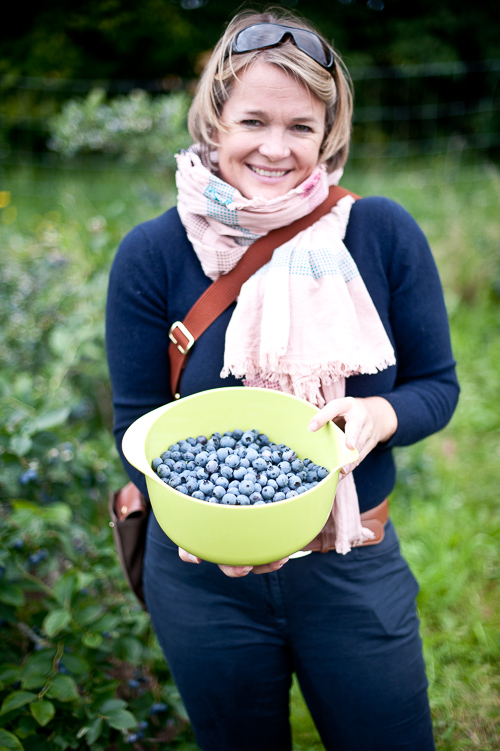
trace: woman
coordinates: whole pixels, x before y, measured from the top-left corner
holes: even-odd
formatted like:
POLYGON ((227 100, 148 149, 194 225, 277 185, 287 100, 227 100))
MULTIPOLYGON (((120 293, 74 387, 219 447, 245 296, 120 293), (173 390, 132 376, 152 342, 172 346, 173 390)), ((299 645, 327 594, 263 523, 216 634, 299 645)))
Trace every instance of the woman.
MULTIPOLYGON (((190 717, 202 751, 289 750, 291 745, 287 700, 294 671, 325 747, 330 751, 428 751, 434 747, 415 601, 418 586, 400 553, 395 529, 388 519, 383 540, 374 545, 358 514, 378 507, 392 490, 396 479, 391 447, 413 443, 445 426, 457 405, 458 391, 441 288, 430 250, 419 228, 401 207, 383 198, 352 199, 349 195, 318 223, 275 252, 271 263, 244 284, 237 302, 212 324, 194 347, 183 376, 181 396, 222 386, 247 384, 282 389, 307 398, 322 408, 308 428, 316 431, 331 419, 345 427, 347 445, 359 449, 359 461, 344 469, 334 506, 337 549, 254 567, 216 566, 175 547, 151 515, 145 562, 145 593, 154 628, 190 717)), ((257 237, 307 214, 325 199, 329 185, 337 183, 347 158, 352 106, 348 76, 337 53, 304 20, 274 12, 237 14, 218 44, 203 75, 190 112, 189 125, 195 146, 178 156, 178 207, 134 229, 122 242, 111 271, 107 316, 107 345, 114 395, 116 439, 120 450, 123 432, 138 416, 171 400, 167 351, 169 327, 183 317, 215 277, 228 272, 257 237)), ((131 479, 146 493, 144 478, 123 460, 131 479)))

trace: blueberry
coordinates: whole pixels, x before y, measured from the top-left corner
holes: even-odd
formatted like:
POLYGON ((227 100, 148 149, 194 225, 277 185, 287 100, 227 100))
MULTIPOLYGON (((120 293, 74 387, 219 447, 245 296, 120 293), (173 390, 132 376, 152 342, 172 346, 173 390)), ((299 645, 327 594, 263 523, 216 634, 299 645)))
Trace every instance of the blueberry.
POLYGON ((232 493, 227 493, 223 496, 222 501, 223 504, 235 505, 236 503, 236 495, 232 493))
POLYGON ((242 466, 244 468, 249 468, 250 466, 250 462, 246 457, 240 459, 240 466, 242 466))
POLYGON ((213 493, 213 495, 216 499, 221 500, 224 496, 226 494, 226 490, 223 486, 219 485, 218 485, 214 488, 213 493))
POLYGON ((260 434, 258 437, 259 443, 263 446, 267 446, 269 443, 269 439, 267 435, 265 434, 260 434))
POLYGON ((289 448, 288 447, 285 451, 284 449, 282 456, 283 456, 283 460, 290 462, 291 462, 297 458, 296 454, 297 453, 289 448))
POLYGON ((277 465, 282 459, 282 455, 280 451, 276 450, 272 452, 272 462, 277 465))
POLYGON ((233 477, 237 480, 242 480, 244 477, 246 473, 246 468, 240 466, 233 470, 233 477))
POLYGON ((240 463, 240 458, 235 454, 230 454, 225 460, 225 464, 229 466, 230 468, 234 469, 239 467, 240 463))
POLYGON ((240 441, 244 446, 248 446, 253 442, 254 438, 253 434, 249 431, 247 431, 241 436, 240 441))
POLYGON ((193 477, 189 477, 186 481, 186 483, 185 483, 189 493, 191 494, 195 491, 198 490, 199 484, 199 482, 193 477))
POLYGON ((258 500, 252 505, 257 506, 261 506, 266 505, 265 501, 261 500, 258 500))
POLYGON ((275 489, 268 485, 262 489, 261 493, 264 500, 270 500, 274 497, 275 493, 275 489))
POLYGON ((266 473, 268 478, 271 479, 275 480, 281 473, 279 467, 273 464, 272 466, 267 469, 266 473))
POLYGON ((294 459, 291 463, 291 467, 293 471, 297 473, 302 471, 304 467, 304 466, 303 462, 299 459, 294 459))
POLYGON ((289 478, 288 487, 292 490, 296 490, 300 487, 302 483, 300 479, 296 476, 293 476, 289 478))
POLYGON ((171 471, 166 464, 160 463, 160 464, 156 469, 157 475, 161 478, 167 478, 171 475, 171 471))
POLYGON ((249 497, 245 495, 240 494, 236 496, 237 504, 244 506, 245 505, 250 505, 250 501, 249 497))
POLYGON ((187 495, 189 494, 189 492, 186 486, 186 485, 181 483, 180 485, 176 486, 176 488, 175 488, 177 491, 187 495))
POLYGON ((284 500, 286 497, 285 493, 279 491, 275 493, 273 500, 275 502, 284 500))
POLYGON ((171 460, 175 462, 180 461, 183 459, 183 454, 179 451, 172 451, 171 454, 171 460))
POLYGON ((297 488, 296 487, 296 491, 299 495, 300 494, 307 492, 307 488, 304 486, 302 485, 297 488))
POLYGON ((161 457, 157 457, 152 460, 152 464, 151 465, 153 470, 157 470, 158 466, 160 466, 162 463, 162 459, 161 457))
POLYGON ((186 462, 182 460, 180 461, 176 461, 174 465, 174 471, 179 473, 186 469, 186 462))
POLYGON ((288 478, 286 474, 280 473, 276 479, 276 481, 279 487, 286 487, 288 484, 288 478))
POLYGON ((272 478, 271 478, 269 479, 268 480, 267 485, 271 487, 276 491, 278 490, 278 485, 276 481, 272 478))
POLYGON ((168 450, 161 454, 161 458, 163 462, 168 459, 171 459, 171 452, 168 450))
POLYGON ((168 708, 166 704, 162 703, 154 703, 151 707, 149 711, 151 715, 159 714, 162 713, 166 712, 168 708))
POLYGON ((289 462, 287 461, 283 461, 278 464, 281 471, 281 472, 286 474, 290 472, 291 472, 291 466, 289 462))
POLYGON ((206 444, 208 439, 205 436, 201 435, 199 436, 198 436, 196 440, 198 444, 204 445, 206 444))
POLYGON ((201 490, 197 490, 192 493, 192 497, 202 501, 206 500, 205 494, 200 491, 201 490))
POLYGON ((168 450, 171 452, 174 452, 179 451, 179 444, 177 443, 175 443, 171 445, 168 450))
POLYGON ((318 478, 320 479, 320 480, 325 478, 329 473, 329 471, 327 468, 323 467, 319 467, 317 471, 318 478))
POLYGON ((195 475, 197 479, 201 480, 204 479, 208 479, 209 475, 205 468, 201 467, 198 467, 195 471, 195 475))
POLYGON ((250 480, 244 479, 246 480, 241 481, 239 485, 239 490, 240 494, 244 495, 249 496, 254 492, 255 488, 254 483, 250 480))
POLYGON ((311 470, 307 472, 306 478, 307 482, 311 483, 312 482, 317 482, 319 478, 318 479, 318 475, 316 471, 311 470))
POLYGON ((140 688, 140 683, 138 680, 134 679, 129 679, 127 683, 128 686, 133 689, 137 689, 140 688))
POLYGON ((236 442, 233 437, 232 437, 225 435, 220 439, 220 444, 221 448, 234 448, 236 442))
POLYGON ((234 479, 229 482, 228 488, 239 488, 239 481, 234 479))
POLYGON ((243 435, 243 433, 244 431, 240 429, 235 429, 232 433, 232 435, 235 440, 235 441, 239 441, 243 435))
POLYGON ((173 488, 176 488, 182 483, 181 478, 177 475, 172 475, 168 481, 169 486, 173 488))
POLYGON ((214 489, 215 485, 211 481, 207 480, 202 480, 199 484, 199 490, 206 495, 211 495, 214 489))
POLYGON ((257 458, 258 460, 259 456, 258 451, 252 448, 249 448, 246 454, 245 458, 251 462, 252 464, 257 458))
POLYGON ((265 459, 261 457, 257 457, 252 463, 252 465, 257 471, 261 472, 267 469, 267 463, 265 459))
POLYGON ((298 495, 297 491, 293 490, 289 490, 286 494, 286 499, 292 498, 298 495))
POLYGON ((211 474, 217 471, 219 467, 218 462, 214 460, 209 460, 211 461, 208 461, 205 467, 206 471, 210 474, 211 474))
POLYGON ((248 496, 252 504, 254 504, 257 502, 262 500, 262 496, 260 492, 254 492, 248 496))
POLYGON ((229 485, 229 481, 226 477, 222 476, 218 476, 215 482, 216 487, 220 487, 224 489, 227 489, 229 485))

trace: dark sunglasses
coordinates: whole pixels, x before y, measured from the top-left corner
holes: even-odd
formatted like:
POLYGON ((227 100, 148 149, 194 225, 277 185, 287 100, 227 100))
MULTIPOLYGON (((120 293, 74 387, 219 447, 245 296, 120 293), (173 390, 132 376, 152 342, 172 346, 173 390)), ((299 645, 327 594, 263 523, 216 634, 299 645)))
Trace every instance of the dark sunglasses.
POLYGON ((279 45, 285 38, 291 38, 296 47, 306 54, 326 70, 333 72, 335 64, 333 51, 313 32, 302 29, 274 23, 258 23, 242 29, 236 36, 232 46, 232 52, 238 54, 267 48, 279 45))

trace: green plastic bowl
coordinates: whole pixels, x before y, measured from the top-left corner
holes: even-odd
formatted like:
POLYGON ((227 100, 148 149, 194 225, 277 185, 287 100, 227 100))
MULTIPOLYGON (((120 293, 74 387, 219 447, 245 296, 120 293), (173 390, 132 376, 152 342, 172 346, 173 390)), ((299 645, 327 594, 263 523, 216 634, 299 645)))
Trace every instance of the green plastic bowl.
POLYGON ((357 459, 357 452, 346 448, 342 431, 331 422, 314 434, 307 430, 308 423, 318 410, 308 402, 274 390, 241 387, 231 387, 201 392, 158 408, 140 418, 130 426, 123 438, 123 450, 128 461, 145 475, 153 510, 160 526, 174 543, 204 560, 222 564, 239 565, 258 565, 278 560, 300 550, 318 534, 327 520, 333 501, 341 467, 357 459), (331 471, 329 475, 311 490, 290 499, 260 506, 233 506, 208 503, 180 493, 160 480, 151 467, 151 462, 171 445, 181 439, 237 429, 255 429, 269 436, 272 441, 289 445, 301 459, 308 458, 331 471))

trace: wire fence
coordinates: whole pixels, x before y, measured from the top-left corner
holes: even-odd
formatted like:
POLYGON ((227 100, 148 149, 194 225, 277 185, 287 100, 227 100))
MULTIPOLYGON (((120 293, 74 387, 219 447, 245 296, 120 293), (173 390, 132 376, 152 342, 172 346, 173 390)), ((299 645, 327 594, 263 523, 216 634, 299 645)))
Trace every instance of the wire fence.
MULTIPOLYGON (((351 68, 355 97, 351 162, 363 162, 382 159, 399 160, 422 156, 455 153, 463 153, 476 160, 498 160, 500 153, 500 59, 466 62, 433 63, 386 68, 369 66, 351 68)), ((83 98, 95 87, 103 88, 110 98, 139 88, 155 96, 178 90, 193 91, 195 82, 173 77, 151 80, 65 80, 54 78, 17 77, 6 75, 0 78, 0 165, 12 165, 23 161, 36 160, 53 168, 64 166, 48 148, 50 118, 59 112, 68 99, 83 98)), ((98 169, 95 156, 92 161, 92 169, 98 169)), ((74 163, 80 170, 83 164, 80 160, 74 163)))

